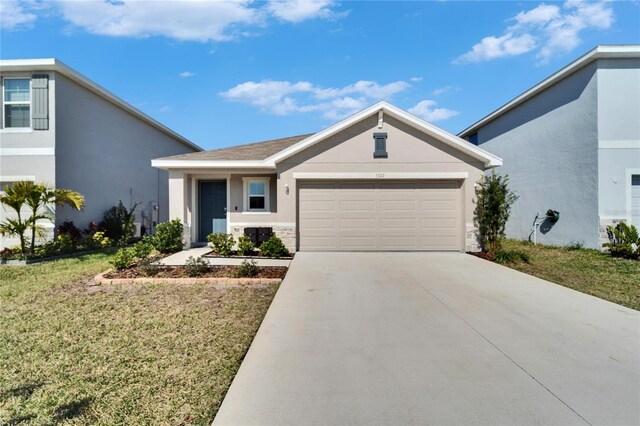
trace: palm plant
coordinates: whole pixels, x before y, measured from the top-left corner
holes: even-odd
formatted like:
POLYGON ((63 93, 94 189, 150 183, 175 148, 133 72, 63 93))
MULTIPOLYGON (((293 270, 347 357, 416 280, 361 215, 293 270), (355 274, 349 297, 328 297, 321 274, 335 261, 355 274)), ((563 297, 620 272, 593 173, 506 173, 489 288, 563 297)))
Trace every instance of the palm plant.
POLYGON ((38 224, 38 220, 48 220, 53 221, 53 217, 46 209, 51 205, 60 206, 67 205, 76 210, 81 210, 85 204, 83 195, 73 190, 58 188, 52 188, 44 183, 36 183, 29 181, 19 181, 6 188, 4 195, 0 196, 0 202, 17 212, 16 219, 8 219, 0 225, 0 234, 17 234, 20 239, 22 255, 26 254, 26 241, 25 232, 29 229, 31 230, 30 253, 34 254, 36 237, 44 236, 44 228, 38 224), (20 211, 23 205, 27 205, 31 211, 31 217, 23 219, 20 211))

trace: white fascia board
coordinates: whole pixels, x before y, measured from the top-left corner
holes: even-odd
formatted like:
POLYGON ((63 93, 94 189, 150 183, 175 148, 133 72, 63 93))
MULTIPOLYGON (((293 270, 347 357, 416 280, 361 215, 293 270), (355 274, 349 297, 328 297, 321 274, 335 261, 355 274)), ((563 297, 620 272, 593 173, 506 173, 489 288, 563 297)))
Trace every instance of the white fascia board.
POLYGON ((45 71, 50 71, 57 72, 105 99, 164 133, 196 151, 203 151, 203 149, 179 134, 170 129, 117 96, 57 59, 51 58, 45 59, 26 59, 0 60, 0 71, 8 72, 13 71, 26 71, 30 72, 45 71))
POLYGON ((640 45, 603 45, 598 46, 523 93, 497 109, 462 131, 458 135, 462 137, 468 136, 501 115, 514 108, 563 79, 594 61, 598 59, 616 58, 620 59, 629 58, 640 58, 640 45))
POLYGON ((274 163, 268 163, 257 161, 201 161, 179 160, 160 160, 152 160, 151 165, 154 167, 164 169, 205 169, 209 168, 224 169, 235 169, 239 168, 260 169, 275 169, 276 167, 274 163))
POLYGON ((415 116, 384 101, 381 101, 320 132, 313 135, 266 159, 265 161, 279 162, 337 133, 370 116, 377 113, 381 110, 423 132, 446 144, 463 152, 483 162, 486 168, 494 167, 502 165, 502 159, 494 155, 415 116))
POLYGON ((301 172, 292 174, 293 179, 300 180, 391 180, 453 180, 466 179, 470 176, 468 172, 411 172, 407 173, 387 172, 357 172, 335 173, 328 172, 326 173, 321 172, 313 173, 301 172))

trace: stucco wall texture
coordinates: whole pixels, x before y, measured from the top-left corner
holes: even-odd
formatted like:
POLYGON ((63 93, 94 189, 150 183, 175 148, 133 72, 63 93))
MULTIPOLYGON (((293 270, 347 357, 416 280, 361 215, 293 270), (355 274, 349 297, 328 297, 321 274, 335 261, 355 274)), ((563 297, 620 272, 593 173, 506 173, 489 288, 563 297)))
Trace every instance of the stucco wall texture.
POLYGON ((538 234, 538 243, 561 245, 579 241, 592 248, 599 248, 598 185, 598 152, 597 63, 593 62, 585 67, 479 129, 478 134, 479 146, 503 158, 505 164, 498 170, 501 175, 509 174, 511 188, 520 196, 513 207, 511 218, 507 225, 507 235, 512 238, 528 239, 536 213, 544 214, 549 208, 560 212, 560 220, 549 229, 544 226, 538 234))
POLYGON ((550 228, 543 225, 537 241, 548 244, 565 245, 581 241, 589 248, 601 248, 606 238, 605 226, 622 220, 631 221, 631 202, 630 198, 631 176, 640 172, 640 59, 627 58, 623 59, 599 59, 484 126, 478 132, 479 146, 505 159, 498 173, 510 175, 512 189, 520 196, 514 207, 512 216, 507 226, 507 236, 519 239, 528 239, 535 214, 551 209, 560 211, 560 221, 550 228))

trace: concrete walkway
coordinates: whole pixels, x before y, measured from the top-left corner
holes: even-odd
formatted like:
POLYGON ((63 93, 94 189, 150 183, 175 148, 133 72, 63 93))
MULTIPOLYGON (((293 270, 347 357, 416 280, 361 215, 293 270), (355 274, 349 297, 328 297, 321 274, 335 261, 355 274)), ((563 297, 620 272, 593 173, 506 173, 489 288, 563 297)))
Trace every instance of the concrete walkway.
POLYGON ((213 424, 219 425, 472 424, 600 424, 635 425, 640 423, 640 313, 464 254, 410 253, 298 253, 266 316, 213 424))
MULTIPOLYGON (((171 255, 161 260, 160 263, 167 266, 176 266, 185 265, 188 258, 191 256, 198 258, 212 251, 210 247, 199 247, 181 251, 171 255)), ((207 257, 206 260, 212 265, 219 266, 236 265, 240 265, 244 259, 242 258, 235 258, 207 257)), ((269 267, 280 266, 288 267, 291 263, 291 259, 276 259, 254 258, 258 266, 265 266, 269 267)))

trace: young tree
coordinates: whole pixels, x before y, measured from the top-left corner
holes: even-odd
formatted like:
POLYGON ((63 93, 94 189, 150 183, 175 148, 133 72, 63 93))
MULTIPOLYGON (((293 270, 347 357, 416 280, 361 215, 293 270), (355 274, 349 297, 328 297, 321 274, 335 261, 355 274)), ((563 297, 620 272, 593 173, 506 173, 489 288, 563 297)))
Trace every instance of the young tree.
POLYGON ((474 214, 481 240, 482 249, 492 257, 496 254, 500 247, 500 241, 505 235, 505 227, 510 215, 512 204, 519 198, 508 187, 509 180, 508 175, 502 176, 497 175, 494 170, 490 176, 483 176, 477 184, 475 189, 476 203, 474 214))
POLYGON ((17 234, 20 239, 22 255, 26 254, 26 241, 25 232, 29 229, 31 230, 30 253, 34 254, 36 237, 44 235, 44 228, 37 222, 43 219, 53 221, 53 217, 47 210, 48 206, 54 205, 59 206, 67 205, 76 210, 81 210, 85 204, 84 197, 78 192, 67 189, 58 188, 54 189, 43 183, 36 183, 29 181, 18 181, 6 188, 4 195, 0 196, 0 202, 16 211, 16 219, 8 219, 0 225, 0 234, 17 234), (31 211, 31 217, 23 219, 20 211, 23 205, 28 206, 31 211))

